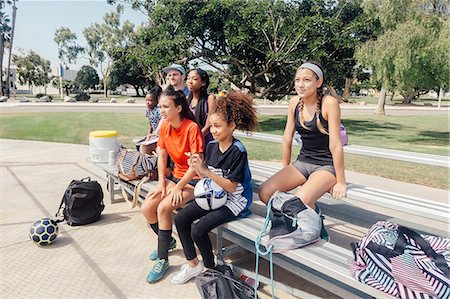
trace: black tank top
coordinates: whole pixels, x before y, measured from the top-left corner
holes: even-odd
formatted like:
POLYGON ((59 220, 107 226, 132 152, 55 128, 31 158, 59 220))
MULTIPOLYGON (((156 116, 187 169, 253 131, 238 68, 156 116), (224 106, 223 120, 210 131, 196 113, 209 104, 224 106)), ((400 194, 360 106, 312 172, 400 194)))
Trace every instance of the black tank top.
MULTIPOLYGON (((317 115, 316 113, 311 121, 303 121, 308 130, 301 126, 299 119, 299 108, 297 104, 294 111, 295 123, 295 130, 301 135, 302 147, 298 156, 297 160, 304 162, 319 165, 333 165, 332 155, 329 149, 329 135, 321 133, 317 126, 317 115)), ((328 121, 323 118, 322 113, 319 114, 319 119, 324 128, 328 131, 328 121)))

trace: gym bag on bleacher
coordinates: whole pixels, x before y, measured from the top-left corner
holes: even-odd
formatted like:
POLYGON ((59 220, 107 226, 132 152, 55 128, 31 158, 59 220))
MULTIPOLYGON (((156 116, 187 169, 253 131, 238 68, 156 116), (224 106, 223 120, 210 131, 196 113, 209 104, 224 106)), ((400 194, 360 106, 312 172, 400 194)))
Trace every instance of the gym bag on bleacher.
POLYGON ((148 176, 150 180, 157 180, 157 157, 152 156, 136 151, 129 150, 125 148, 121 148, 117 156, 116 163, 118 170, 118 175, 121 179, 125 181, 129 181, 144 178, 142 177, 148 176))
POLYGON ((61 209, 63 218, 55 221, 60 222, 66 220, 69 225, 74 226, 84 225, 98 221, 104 208, 103 199, 103 192, 100 184, 96 181, 91 181, 90 177, 79 180, 73 180, 66 189, 59 208, 55 216, 60 217, 61 209))
POLYGON ((195 283, 203 299, 254 299, 259 298, 255 294, 255 290, 245 282, 238 279, 234 274, 230 267, 226 265, 221 265, 212 269, 208 269, 204 272, 200 273, 195 279, 195 283))
POLYGON ((320 240, 321 222, 320 216, 312 209, 308 207, 296 196, 288 193, 276 191, 271 199, 270 214, 271 227, 269 234, 270 238, 266 244, 266 248, 273 247, 273 253, 282 252, 302 247, 320 240))
POLYGON ((359 243, 352 243, 355 261, 350 264, 350 272, 357 280, 398 298, 433 298, 446 299, 450 298, 450 280, 449 276, 450 256, 450 239, 442 237, 427 235, 422 235, 408 228, 386 221, 379 221, 374 225, 359 243))

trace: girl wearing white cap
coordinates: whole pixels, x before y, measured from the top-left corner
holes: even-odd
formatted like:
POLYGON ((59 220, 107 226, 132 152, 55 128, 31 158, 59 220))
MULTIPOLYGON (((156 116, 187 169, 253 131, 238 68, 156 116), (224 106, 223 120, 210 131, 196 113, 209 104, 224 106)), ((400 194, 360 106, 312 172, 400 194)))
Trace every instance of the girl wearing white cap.
MULTIPOLYGON (((316 201, 328 191, 335 199, 342 199, 346 194, 346 182, 344 172, 344 159, 343 148, 340 137, 340 109, 338 100, 330 95, 323 95, 324 72, 318 63, 310 61, 301 65, 296 72, 294 84, 297 96, 292 97, 290 101, 287 121, 282 140, 282 154, 283 168, 260 186, 259 193, 260 199, 266 204, 276 190, 286 192, 295 188, 301 186, 295 194, 305 204, 320 213, 319 209, 316 205, 316 201), (302 147, 297 159, 291 164, 291 152, 293 135, 296 130, 301 135, 302 147)), ((322 228, 321 237, 327 239, 326 231, 322 228)))

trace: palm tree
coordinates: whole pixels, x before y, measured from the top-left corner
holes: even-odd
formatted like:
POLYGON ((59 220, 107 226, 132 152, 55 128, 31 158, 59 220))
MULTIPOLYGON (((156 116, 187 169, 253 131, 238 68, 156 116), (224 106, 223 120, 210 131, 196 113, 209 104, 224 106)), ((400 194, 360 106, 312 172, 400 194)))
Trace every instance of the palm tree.
POLYGON ((6 14, 3 9, 6 5, 7 4, 11 4, 11 1, 7 0, 0 0, 0 96, 3 96, 3 66, 4 44, 6 37, 7 39, 7 34, 5 34, 9 31, 9 27, 8 24, 9 20, 6 14))
POLYGON ((9 97, 10 95, 10 74, 9 76, 10 70, 11 62, 13 46, 13 42, 15 26, 16 14, 17 9, 16 5, 16 1, 19 1, 17 0, 13 0, 12 13, 12 24, 10 37, 9 48, 9 52, 7 69, 6 88, 6 96, 9 97))

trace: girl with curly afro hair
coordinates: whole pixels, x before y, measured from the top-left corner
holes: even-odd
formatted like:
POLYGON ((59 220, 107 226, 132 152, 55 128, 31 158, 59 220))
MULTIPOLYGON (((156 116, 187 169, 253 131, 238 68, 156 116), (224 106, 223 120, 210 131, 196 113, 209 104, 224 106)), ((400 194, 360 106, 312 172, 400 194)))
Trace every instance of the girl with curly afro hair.
POLYGON ((172 279, 173 284, 183 284, 203 271, 204 267, 211 268, 215 266, 211 243, 208 233, 213 229, 222 224, 233 220, 239 217, 246 217, 249 213, 249 207, 252 202, 251 178, 246 150, 243 144, 233 137, 233 131, 237 129, 245 131, 254 130, 258 124, 256 111, 253 105, 253 98, 249 95, 241 92, 233 91, 227 95, 218 98, 216 110, 209 117, 210 131, 215 140, 207 145, 204 158, 198 154, 191 155, 188 163, 195 171, 199 177, 210 179, 227 192, 227 199, 224 205, 214 210, 204 210, 194 201, 181 210, 175 217, 175 223, 187 262, 172 279), (201 263, 197 258, 194 241, 203 257, 201 263), (194 224, 196 219, 200 220, 194 224))

